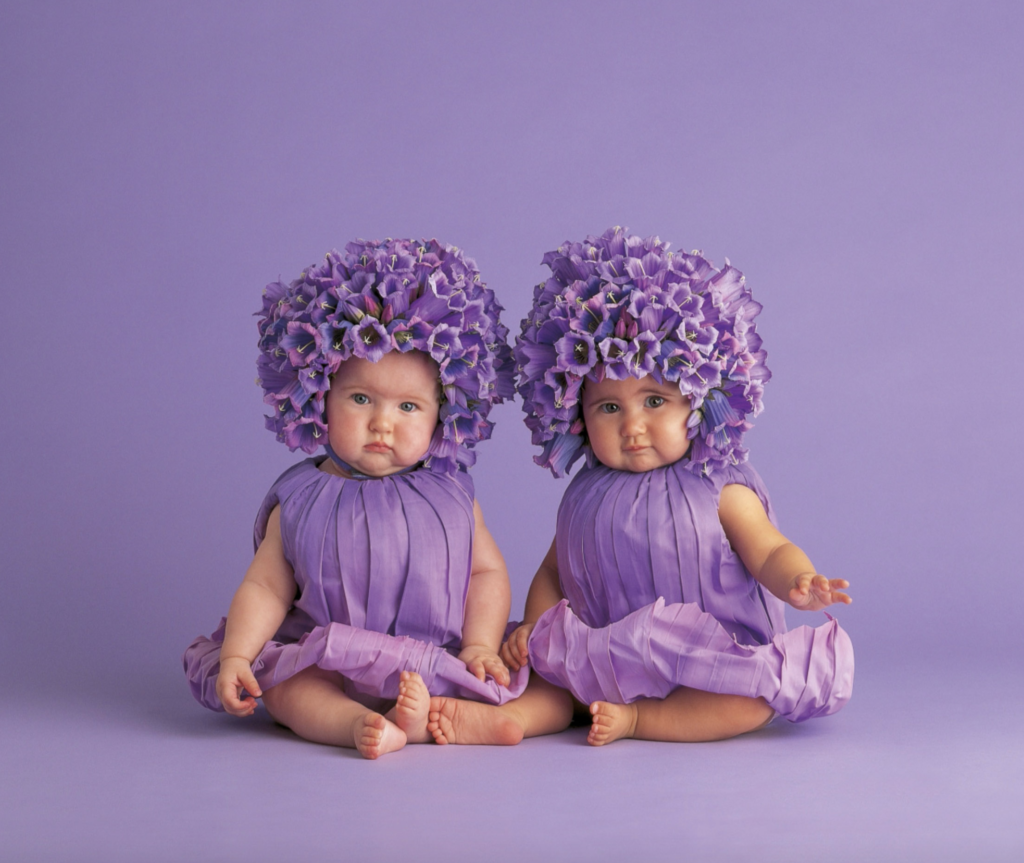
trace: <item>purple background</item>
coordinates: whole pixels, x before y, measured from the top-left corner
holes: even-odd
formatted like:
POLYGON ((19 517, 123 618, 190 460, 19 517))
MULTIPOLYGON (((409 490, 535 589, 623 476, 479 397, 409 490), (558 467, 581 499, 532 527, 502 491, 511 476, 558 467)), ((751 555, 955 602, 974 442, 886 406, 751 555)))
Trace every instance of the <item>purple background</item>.
MULTIPOLYGON (((632 849, 651 858, 855 859, 884 848, 907 859, 1020 859, 1024 748, 1019 586, 1022 533, 1018 332, 1023 311, 1016 258, 1024 231, 1023 8, 1017 3, 620 3, 124 4, 5 3, 0 11, 0 263, 4 308, 0 642, 5 658, 0 730, 0 841, 19 859, 265 860, 312 853, 356 859, 612 859, 632 849), (356 237, 433 236, 466 249, 506 307, 505 323, 516 333, 547 249, 619 223, 740 267, 765 310, 759 322, 775 377, 748 443, 788 532, 826 574, 849 578, 857 604, 839 613, 858 650, 858 693, 835 718, 704 747, 625 743, 592 752, 577 731, 506 750, 418 747, 373 764, 300 742, 262 717, 243 723, 203 712, 187 695, 178 659, 186 643, 217 624, 251 556, 251 520, 269 484, 294 458, 262 428, 253 317, 262 287, 356 237)), ((510 566, 516 615, 550 537, 562 485, 536 467, 517 403, 495 410, 498 427, 474 471, 480 503, 510 566)))

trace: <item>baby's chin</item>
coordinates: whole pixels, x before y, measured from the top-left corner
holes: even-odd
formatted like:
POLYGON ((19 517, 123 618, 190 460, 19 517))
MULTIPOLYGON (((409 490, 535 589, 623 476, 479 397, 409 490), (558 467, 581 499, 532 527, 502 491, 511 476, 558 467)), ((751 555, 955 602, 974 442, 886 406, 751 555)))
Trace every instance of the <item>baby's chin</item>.
MULTIPOLYGON (((419 459, 409 464, 398 464, 391 460, 358 458, 347 459, 339 455, 353 470, 359 474, 373 478, 381 478, 403 472, 424 460, 419 459)), ((343 477, 349 477, 344 471, 328 457, 321 463, 320 468, 323 472, 343 477)))
POLYGON ((385 467, 372 464, 352 464, 353 468, 360 473, 373 478, 382 478, 403 472, 414 466, 415 462, 411 464, 390 464, 385 467))
POLYGON ((619 453, 615 459, 602 460, 598 455, 598 461, 612 469, 635 473, 644 473, 674 464, 687 455, 688 449, 680 455, 671 454, 667 457, 654 451, 645 451, 634 453, 619 453))

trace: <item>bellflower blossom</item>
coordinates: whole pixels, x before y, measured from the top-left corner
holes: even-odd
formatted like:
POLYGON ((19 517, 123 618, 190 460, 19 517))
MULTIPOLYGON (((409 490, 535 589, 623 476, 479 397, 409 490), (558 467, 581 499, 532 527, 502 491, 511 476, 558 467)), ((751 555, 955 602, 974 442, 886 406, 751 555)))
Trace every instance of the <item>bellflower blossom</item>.
POLYGON ((698 252, 674 254, 656 237, 643 239, 617 227, 579 243, 567 242, 542 258, 552 275, 534 289, 533 305, 514 347, 518 390, 534 444, 544 448, 534 461, 562 477, 581 456, 594 463, 582 420, 580 391, 585 380, 640 378, 650 375, 660 382, 676 383, 693 407, 687 432, 691 442, 686 467, 699 475, 709 475, 716 467, 746 461, 742 435, 752 426, 746 419, 761 412, 763 387, 771 377, 754 320, 762 309, 746 287, 743 275, 727 261, 720 271, 698 252))
POLYGON ((348 243, 343 253, 331 250, 321 264, 311 266, 289 285, 279 281, 266 286, 259 318, 258 379, 272 412, 265 424, 288 448, 313 453, 327 441, 325 400, 332 376, 343 361, 356 356, 376 363, 387 351, 421 350, 439 363, 442 398, 439 421, 424 463, 435 472, 452 473, 475 462, 474 445, 490 437, 492 425, 487 419, 491 406, 514 396, 513 359, 494 293, 482 283, 475 263, 456 248, 430 240, 384 240, 348 243))

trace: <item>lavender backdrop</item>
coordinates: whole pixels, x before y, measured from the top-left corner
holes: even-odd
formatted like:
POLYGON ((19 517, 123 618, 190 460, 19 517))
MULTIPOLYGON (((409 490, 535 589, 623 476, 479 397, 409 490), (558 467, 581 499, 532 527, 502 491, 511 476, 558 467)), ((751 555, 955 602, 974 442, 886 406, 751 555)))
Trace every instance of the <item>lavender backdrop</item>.
MULTIPOLYGON (((187 735, 191 723, 256 748, 277 732, 243 733, 192 711, 178 673, 181 648, 223 613, 251 555, 251 520, 267 486, 294 458, 262 428, 253 313, 265 282, 287 277, 353 237, 434 236, 465 248, 506 306, 506 323, 518 331, 545 250, 619 223, 740 266, 765 310, 760 324, 775 376, 748 445, 776 500, 784 528, 827 574, 849 578, 857 604, 840 614, 857 645, 864 723, 886 728, 889 701, 869 696, 872 679, 890 679, 893 693, 935 678, 913 701, 950 720, 964 699, 942 700, 951 667, 970 680, 1020 680, 1018 576, 1022 554, 1018 331, 1023 310, 1016 259, 1024 229, 1022 6, 934 2, 892 3, 302 3, 5 3, 0 11, 0 133, 3 415, 0 639, 9 704, 51 705, 55 731, 26 707, 8 711, 28 740, 9 761, 31 779, 5 792, 23 827, 46 808, 52 775, 42 765, 63 713, 157 704, 181 718, 168 735, 187 735)), ((515 404, 494 411, 499 426, 474 472, 483 511, 509 562, 518 614, 533 570, 549 542, 562 485, 531 464, 528 437, 515 404)), ((541 760, 502 755, 500 766, 524 787, 541 760)), ((1002 806, 1020 798, 1020 784, 990 786, 978 781, 1002 806)), ((1007 726, 1014 746, 1004 764, 1024 765, 1019 724, 1007 726)), ((102 818, 81 816, 97 850, 102 818)), ((195 822, 181 834, 211 850, 195 822)), ((1020 829, 1011 829, 1001 849, 1021 849, 1020 829)), ((154 716, 142 713, 129 728, 139 735, 154 716)), ((186 790, 191 774, 183 769, 170 785, 186 790)), ((105 786, 87 759, 80 770, 105 786)))

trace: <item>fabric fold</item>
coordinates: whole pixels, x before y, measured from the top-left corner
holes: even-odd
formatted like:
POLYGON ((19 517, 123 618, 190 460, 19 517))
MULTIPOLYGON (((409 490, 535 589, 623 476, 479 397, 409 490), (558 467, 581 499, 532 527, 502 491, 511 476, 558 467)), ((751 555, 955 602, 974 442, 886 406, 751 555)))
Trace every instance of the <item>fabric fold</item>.
POLYGON ((783 718, 796 722, 836 712, 851 698, 854 666, 852 642, 834 619, 816 628, 803 626, 775 636, 768 645, 740 645, 713 616, 694 603, 667 603, 661 598, 607 626, 595 628, 584 623, 563 600, 540 617, 529 639, 531 665, 546 680, 569 691, 583 704, 601 700, 627 704, 644 697, 664 698, 679 685, 716 693, 764 698, 783 718))
MULTIPOLYGON (((475 677, 458 658, 440 647, 406 636, 392 636, 338 623, 315 627, 293 643, 268 642, 252 664, 253 674, 264 691, 314 665, 343 675, 346 694, 375 708, 380 700, 393 700, 397 697, 400 671, 419 672, 431 694, 466 698, 500 705, 521 695, 528 681, 528 668, 513 672, 509 687, 499 685, 489 674, 483 682, 475 677)), ((198 636, 186 650, 182 661, 193 697, 214 712, 223 710, 215 689, 226 620, 222 619, 220 625, 211 637, 198 636)))

